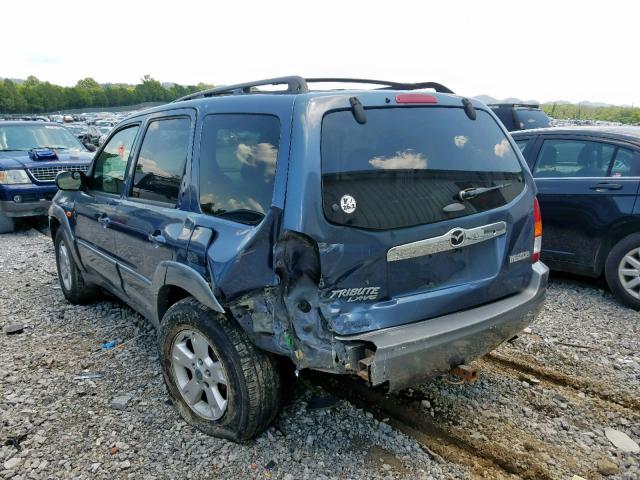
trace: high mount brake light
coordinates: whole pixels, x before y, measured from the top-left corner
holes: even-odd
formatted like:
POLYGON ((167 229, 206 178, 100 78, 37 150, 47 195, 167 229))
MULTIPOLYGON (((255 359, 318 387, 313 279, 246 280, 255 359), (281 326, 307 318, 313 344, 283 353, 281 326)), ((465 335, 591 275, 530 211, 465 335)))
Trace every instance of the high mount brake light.
POLYGON ((400 94, 396 96, 396 103, 401 104, 419 104, 423 103, 430 104, 438 104, 437 100, 434 96, 427 94, 412 93, 408 94, 400 94))
POLYGON ((534 200, 534 245, 532 257, 532 262, 534 263, 540 260, 542 237, 542 222, 541 213, 538 200, 536 197, 534 200))

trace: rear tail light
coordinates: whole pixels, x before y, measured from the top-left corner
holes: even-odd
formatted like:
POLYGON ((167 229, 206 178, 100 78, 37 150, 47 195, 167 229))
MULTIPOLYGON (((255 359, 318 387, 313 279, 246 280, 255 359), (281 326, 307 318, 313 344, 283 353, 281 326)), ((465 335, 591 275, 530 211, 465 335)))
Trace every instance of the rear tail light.
POLYGON ((542 221, 540 209, 538 200, 536 197, 534 200, 534 245, 532 257, 532 262, 534 263, 540 260, 541 247, 542 241, 542 221))

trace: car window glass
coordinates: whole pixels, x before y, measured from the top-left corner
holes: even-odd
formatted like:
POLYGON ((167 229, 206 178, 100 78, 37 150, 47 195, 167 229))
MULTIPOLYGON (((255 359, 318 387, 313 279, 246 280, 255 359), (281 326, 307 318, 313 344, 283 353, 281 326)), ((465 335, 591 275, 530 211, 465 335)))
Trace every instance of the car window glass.
POLYGON ((521 140, 516 140, 516 143, 520 151, 520 152, 524 154, 525 151, 530 142, 530 139, 523 139, 521 140))
POLYGON ((470 122, 463 108, 439 107, 389 107, 366 109, 367 122, 362 124, 355 121, 351 110, 330 111, 323 117, 321 135, 321 157, 323 213, 329 222, 359 228, 383 230, 428 224, 498 208, 514 199, 524 188, 522 164, 509 138, 492 116, 486 111, 478 109, 476 119, 470 122), (465 207, 452 212, 445 209, 462 191, 469 188, 489 188, 484 194, 465 201, 465 207))
POLYGON ((550 126, 549 118, 544 111, 538 109, 526 108, 515 108, 515 114, 519 129, 523 129, 544 128, 550 126))
POLYGON ((200 204, 203 212, 212 215, 219 216, 244 223, 253 224, 259 222, 271 205, 277 157, 279 147, 280 123, 277 117, 269 115, 247 114, 218 114, 205 117, 202 134, 200 162, 200 204))
POLYGON ((533 173, 534 177, 554 178, 571 177, 605 177, 615 149, 614 145, 584 140, 571 140, 554 139, 545 140, 539 153, 533 173))
POLYGON ((611 170, 611 177, 625 177, 633 175, 632 170, 632 165, 634 156, 634 152, 628 149, 624 148, 619 148, 614 159, 611 170))
POLYGON ((91 185, 91 190, 114 194, 121 194, 123 190, 125 172, 130 152, 139 127, 136 125, 119 131, 111 138, 95 161, 95 165, 92 177, 90 181, 91 185))
POLYGON ((187 118, 174 118, 154 121, 150 123, 142 143, 135 170, 131 194, 132 197, 176 205, 183 175, 190 142, 190 133, 191 121, 187 118))

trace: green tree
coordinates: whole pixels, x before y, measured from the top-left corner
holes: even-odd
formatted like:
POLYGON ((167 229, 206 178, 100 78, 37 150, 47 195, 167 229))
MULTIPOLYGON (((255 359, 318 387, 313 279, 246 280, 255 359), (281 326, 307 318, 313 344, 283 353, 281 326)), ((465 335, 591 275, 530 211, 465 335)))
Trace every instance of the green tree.
POLYGON ((133 86, 124 84, 100 85, 95 79, 88 77, 80 80, 72 87, 64 87, 41 81, 36 76, 29 76, 20 86, 8 79, 0 80, 0 113, 11 113, 44 112, 59 111, 70 108, 75 108, 135 105, 144 102, 160 102, 171 101, 188 94, 213 87, 202 83, 185 86, 175 84, 168 88, 164 88, 160 82, 154 79, 149 75, 145 75, 141 80, 140 84, 133 86))

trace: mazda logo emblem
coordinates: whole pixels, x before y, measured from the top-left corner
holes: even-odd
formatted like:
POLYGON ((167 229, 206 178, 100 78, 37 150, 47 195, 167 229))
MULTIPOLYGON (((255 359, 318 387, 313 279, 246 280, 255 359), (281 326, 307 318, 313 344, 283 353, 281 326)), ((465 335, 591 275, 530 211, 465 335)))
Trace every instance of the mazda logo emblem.
POLYGON ((452 231, 450 238, 450 242, 452 246, 459 246, 464 242, 465 238, 465 234, 464 230, 459 229, 452 231))

